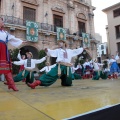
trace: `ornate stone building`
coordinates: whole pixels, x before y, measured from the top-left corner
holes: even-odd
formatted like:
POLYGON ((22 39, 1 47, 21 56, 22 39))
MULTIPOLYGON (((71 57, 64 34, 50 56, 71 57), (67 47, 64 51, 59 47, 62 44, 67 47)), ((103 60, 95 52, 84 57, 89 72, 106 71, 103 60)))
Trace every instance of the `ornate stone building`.
POLYGON ((30 20, 33 21, 38 22, 39 28, 39 39, 37 43, 29 42, 20 47, 24 47, 28 49, 32 52, 33 52, 35 59, 38 55, 38 51, 47 47, 52 49, 56 47, 57 46, 56 33, 56 26, 58 26, 66 29, 67 35, 66 34, 67 37, 68 47, 72 49, 75 48, 82 46, 82 32, 88 33, 90 36, 91 42, 91 46, 87 52, 88 56, 95 58, 97 55, 96 50, 97 52, 96 44, 97 42, 94 37, 95 33, 94 32, 94 16, 93 12, 96 8, 91 5, 91 0, 0 0, 0 13, 3 18, 4 18, 5 26, 8 32, 9 32, 17 37, 23 39, 21 40, 26 40, 26 23, 25 25, 26 20, 30 20))

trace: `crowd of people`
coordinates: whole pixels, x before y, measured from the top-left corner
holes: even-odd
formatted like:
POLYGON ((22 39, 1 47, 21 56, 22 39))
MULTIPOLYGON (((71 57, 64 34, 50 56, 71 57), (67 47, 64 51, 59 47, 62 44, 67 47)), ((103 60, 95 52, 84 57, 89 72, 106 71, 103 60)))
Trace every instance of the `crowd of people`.
POLYGON ((109 79, 113 78, 117 78, 120 71, 117 61, 119 58, 118 54, 114 57, 112 54, 111 59, 107 60, 108 64, 107 68, 103 68, 103 63, 99 63, 98 64, 97 59, 91 60, 86 59, 86 61, 82 64, 78 63, 76 67, 75 68, 75 63, 71 63, 72 58, 76 56, 81 54, 86 48, 82 48, 82 47, 75 49, 69 49, 67 48, 67 44, 65 40, 58 40, 58 48, 52 50, 50 49, 45 48, 46 56, 40 59, 33 59, 33 55, 31 52, 27 52, 22 55, 21 55, 19 50, 19 52, 17 57, 20 61, 11 61, 8 50, 7 42, 8 44, 8 42, 15 47, 19 46, 26 41, 21 40, 10 34, 3 29, 4 24, 2 18, 0 18, 0 74, 5 78, 1 78, 6 80, 7 81, 3 83, 8 86, 8 89, 13 89, 14 91, 18 91, 18 90, 15 85, 15 82, 24 81, 25 81, 27 86, 31 87, 33 90, 37 86, 49 86, 56 82, 58 78, 61 79, 61 85, 64 86, 72 86, 72 81, 76 79, 80 80, 81 79, 87 79, 91 78, 94 80, 99 80, 99 78, 105 79, 109 78, 109 79), (46 71, 45 72, 45 73, 41 75, 38 79, 35 79, 34 74, 34 70, 37 64, 44 62, 46 60, 47 60, 48 55, 50 57, 54 57, 56 58, 56 62, 54 65, 50 65, 50 63, 46 61, 46 66, 39 71, 40 72, 46 71), (17 75, 13 77, 12 74, 12 64, 19 65, 20 67, 19 73, 17 75))

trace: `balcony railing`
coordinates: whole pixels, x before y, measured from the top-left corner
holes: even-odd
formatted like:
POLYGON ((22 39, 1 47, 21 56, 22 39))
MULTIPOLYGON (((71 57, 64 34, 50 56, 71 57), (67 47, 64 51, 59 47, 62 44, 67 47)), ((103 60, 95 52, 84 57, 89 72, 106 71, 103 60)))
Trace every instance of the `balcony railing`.
MULTIPOLYGON (((76 35, 79 35, 77 36, 82 37, 82 33, 83 32, 80 31, 76 32, 76 35)), ((88 33, 86 34, 89 34, 89 38, 91 39, 95 39, 92 35, 88 33)))
MULTIPOLYGON (((9 16, 1 15, 0 17, 2 17, 4 21, 4 23, 13 24, 15 25, 26 26, 26 20, 21 19, 13 16, 9 16)), ((52 25, 45 23, 40 23, 38 22, 39 29, 50 31, 56 32, 56 28, 57 26, 52 25)), ((69 29, 65 28, 64 29, 66 30, 66 34, 70 34, 69 29)))

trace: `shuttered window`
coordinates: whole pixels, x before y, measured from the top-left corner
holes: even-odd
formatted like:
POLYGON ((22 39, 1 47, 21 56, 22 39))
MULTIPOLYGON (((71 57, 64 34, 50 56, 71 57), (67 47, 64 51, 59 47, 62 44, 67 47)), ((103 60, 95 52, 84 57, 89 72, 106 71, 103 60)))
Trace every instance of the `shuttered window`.
POLYGON ((36 10, 31 8, 25 7, 23 7, 23 19, 26 20, 35 21, 36 15, 36 10))

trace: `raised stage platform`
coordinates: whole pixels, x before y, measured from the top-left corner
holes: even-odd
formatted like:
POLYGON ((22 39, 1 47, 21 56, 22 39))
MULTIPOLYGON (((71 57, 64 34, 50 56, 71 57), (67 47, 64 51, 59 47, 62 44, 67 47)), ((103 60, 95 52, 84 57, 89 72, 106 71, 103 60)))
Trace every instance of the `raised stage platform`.
MULTIPOLYGON (((0 82, 0 120, 65 120, 73 118, 82 114, 84 114, 91 111, 109 106, 120 103, 120 79, 114 80, 100 80, 96 81, 90 80, 91 79, 87 80, 83 79, 85 80, 74 80, 73 82, 73 86, 71 87, 63 87, 60 85, 60 81, 59 79, 56 83, 49 87, 43 87, 39 86, 35 89, 31 89, 22 82, 16 83, 18 88, 19 88, 19 92, 13 92, 12 90, 8 90, 6 85, 3 84, 3 82, 0 82)), ((84 120, 82 119, 77 119, 80 120, 84 120)), ((94 119, 90 119, 88 120, 92 120, 94 119)))

